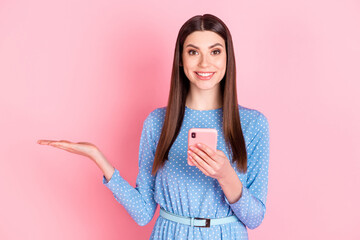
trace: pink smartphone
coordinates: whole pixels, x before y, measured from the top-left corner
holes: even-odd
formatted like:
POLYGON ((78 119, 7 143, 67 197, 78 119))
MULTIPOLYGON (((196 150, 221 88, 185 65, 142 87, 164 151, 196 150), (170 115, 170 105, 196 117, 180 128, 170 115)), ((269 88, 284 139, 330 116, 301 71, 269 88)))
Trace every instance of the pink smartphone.
MULTIPOLYGON (((188 139, 188 148, 190 145, 194 145, 198 143, 202 143, 208 146, 214 150, 215 151, 216 151, 217 143, 217 130, 213 128, 191 128, 190 130, 189 128, 188 139)), ((188 164, 194 167, 194 163, 193 165, 188 159, 188 164)))

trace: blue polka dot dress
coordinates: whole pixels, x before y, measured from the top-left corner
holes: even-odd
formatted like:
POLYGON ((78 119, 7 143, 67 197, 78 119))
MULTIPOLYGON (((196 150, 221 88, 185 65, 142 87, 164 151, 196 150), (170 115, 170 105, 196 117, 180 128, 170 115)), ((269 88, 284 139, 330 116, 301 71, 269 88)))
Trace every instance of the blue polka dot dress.
POLYGON ((241 198, 237 202, 230 204, 217 180, 206 175, 195 166, 187 165, 187 154, 188 132, 190 128, 214 128, 218 130, 217 148, 225 153, 228 159, 230 159, 225 143, 222 127, 222 108, 210 110, 196 110, 185 107, 185 114, 180 132, 169 152, 168 159, 163 167, 158 170, 156 176, 151 175, 152 167, 156 149, 165 116, 166 107, 158 108, 151 112, 144 121, 139 150, 139 173, 136 180, 136 187, 131 186, 120 174, 117 168, 109 181, 103 176, 103 184, 111 190, 115 198, 127 211, 136 222, 142 226, 147 224, 152 220, 158 204, 164 209, 172 213, 184 216, 206 218, 219 218, 234 215, 241 221, 218 225, 214 225, 209 228, 205 228, 181 224, 158 216, 150 238, 163 240, 186 239, 248 239, 247 228, 253 229, 259 226, 263 220, 265 215, 268 184, 269 146, 269 127, 267 119, 261 112, 238 105, 240 116, 241 124, 246 144, 248 161, 248 169, 246 173, 240 173, 236 167, 236 163, 231 163, 243 185, 241 198))

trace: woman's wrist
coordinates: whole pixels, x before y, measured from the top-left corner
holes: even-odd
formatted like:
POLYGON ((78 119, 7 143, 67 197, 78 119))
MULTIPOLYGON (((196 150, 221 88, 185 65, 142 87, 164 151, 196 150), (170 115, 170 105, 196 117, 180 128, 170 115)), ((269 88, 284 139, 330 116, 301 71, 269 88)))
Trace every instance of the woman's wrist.
POLYGON ((229 202, 230 203, 234 203, 238 201, 241 198, 242 194, 242 184, 234 169, 232 169, 231 173, 229 173, 226 177, 222 179, 218 179, 219 184, 221 187, 225 195, 229 202))
POLYGON ((109 162, 101 152, 102 151, 96 150, 92 155, 92 159, 95 163, 100 169, 107 180, 108 181, 110 180, 112 176, 115 171, 115 169, 109 162))

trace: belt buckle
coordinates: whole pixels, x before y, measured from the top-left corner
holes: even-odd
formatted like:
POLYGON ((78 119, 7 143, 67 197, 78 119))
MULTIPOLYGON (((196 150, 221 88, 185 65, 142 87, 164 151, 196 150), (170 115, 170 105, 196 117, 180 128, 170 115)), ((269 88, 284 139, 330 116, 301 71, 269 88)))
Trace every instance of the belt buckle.
POLYGON ((199 227, 206 227, 206 228, 210 227, 210 220, 212 219, 206 218, 195 218, 193 219, 200 220, 206 220, 206 222, 205 226, 196 226, 199 227))

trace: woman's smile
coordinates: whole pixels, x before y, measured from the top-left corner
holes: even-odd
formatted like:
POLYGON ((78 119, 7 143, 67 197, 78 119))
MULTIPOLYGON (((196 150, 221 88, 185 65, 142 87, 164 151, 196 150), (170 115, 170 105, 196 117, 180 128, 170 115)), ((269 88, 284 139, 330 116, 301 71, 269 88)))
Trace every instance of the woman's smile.
POLYGON ((200 80, 210 80, 215 73, 216 72, 195 72, 197 76, 200 80))

